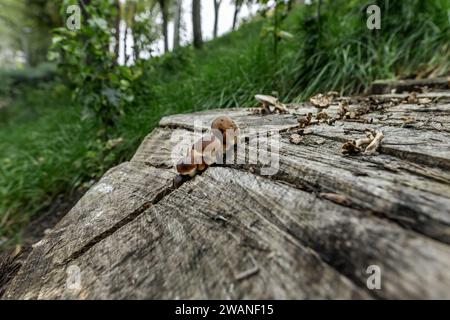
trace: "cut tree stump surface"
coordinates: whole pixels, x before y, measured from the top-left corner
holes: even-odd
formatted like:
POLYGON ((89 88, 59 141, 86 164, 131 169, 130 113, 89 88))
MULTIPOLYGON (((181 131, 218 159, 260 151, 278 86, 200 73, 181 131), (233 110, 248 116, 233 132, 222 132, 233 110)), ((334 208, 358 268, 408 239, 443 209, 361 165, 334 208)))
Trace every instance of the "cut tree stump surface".
MULTIPOLYGON (((7 288, 4 299, 112 299, 120 298, 154 299, 289 299, 334 298, 339 299, 450 298, 450 91, 439 81, 427 83, 437 91, 421 93, 408 102, 410 95, 402 93, 375 95, 369 99, 349 98, 350 110, 361 111, 362 115, 356 119, 306 126, 301 144, 289 143, 289 136, 299 130, 297 118, 318 111, 308 103, 288 105, 289 114, 260 115, 246 109, 215 110, 164 117, 157 128, 147 136, 131 160, 108 171, 46 237, 34 245, 32 251, 7 288), (202 132, 194 132, 194 121, 202 121, 201 130, 207 130, 213 118, 226 114, 236 121, 248 143, 247 156, 256 153, 246 130, 252 128, 265 132, 280 130, 279 170, 272 176, 261 175, 261 164, 237 164, 215 165, 175 189, 171 185, 175 176, 174 163, 202 132), (340 153, 343 142, 363 137, 365 128, 381 130, 385 136, 378 154, 349 156, 340 153), (382 288, 373 290, 367 288, 368 266, 379 266, 382 288), (72 269, 80 270, 79 286, 73 286, 72 269)), ((340 97, 326 111, 330 116, 337 115, 340 97)), ((386 92, 385 88, 378 83, 377 92, 386 92)), ((400 83, 400 88, 411 84, 400 83)), ((389 82, 390 90, 396 85, 389 82)))

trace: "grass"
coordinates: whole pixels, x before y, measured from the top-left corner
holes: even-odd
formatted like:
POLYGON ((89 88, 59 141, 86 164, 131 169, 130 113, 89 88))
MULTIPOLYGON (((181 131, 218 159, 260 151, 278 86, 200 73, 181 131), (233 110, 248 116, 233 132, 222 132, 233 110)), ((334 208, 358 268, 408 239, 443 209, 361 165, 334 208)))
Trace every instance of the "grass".
POLYGON ((281 40, 275 56, 271 38, 260 38, 261 31, 267 22, 260 18, 242 26, 238 31, 207 43, 202 51, 195 51, 188 47, 144 63, 145 74, 134 86, 136 98, 133 108, 128 109, 116 129, 115 138, 122 137, 124 142, 115 147, 108 146, 97 137, 98 128, 92 121, 82 120, 82 109, 72 102, 67 88, 56 82, 42 87, 22 90, 9 107, 0 110, 0 229, 0 246, 10 246, 20 242, 23 228, 31 218, 52 202, 58 194, 67 194, 78 188, 89 186, 110 167, 130 158, 145 135, 153 129, 163 115, 215 108, 255 106, 253 95, 257 93, 277 94, 284 101, 300 101, 318 92, 337 90, 345 94, 360 93, 374 79, 413 76, 435 76, 448 74, 450 67, 450 32, 448 17, 450 6, 446 0, 414 1, 404 2, 383 0, 377 1, 382 10, 382 30, 368 31, 365 23, 367 18, 362 1, 325 1, 318 26, 314 5, 292 11, 281 27, 295 36, 292 40, 281 40))

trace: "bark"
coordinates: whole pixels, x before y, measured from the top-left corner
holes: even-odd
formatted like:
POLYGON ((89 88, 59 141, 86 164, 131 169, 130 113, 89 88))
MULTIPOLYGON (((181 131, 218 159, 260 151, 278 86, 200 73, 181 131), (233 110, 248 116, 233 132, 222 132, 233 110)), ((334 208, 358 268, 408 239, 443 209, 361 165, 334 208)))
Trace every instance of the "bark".
POLYGON ((80 4, 83 20, 85 21, 87 20, 89 16, 87 11, 86 8, 91 2, 91 0, 78 0, 79 6, 80 4))
POLYGON ((129 28, 128 23, 126 23, 125 28, 123 44, 124 50, 124 64, 127 65, 128 60, 129 56, 127 52, 128 50, 127 40, 129 33, 129 28))
POLYGON ((136 38, 136 34, 133 29, 135 25, 136 5, 136 3, 132 2, 130 6, 130 12, 131 10, 130 17, 130 23, 131 21, 130 31, 133 43, 131 50, 132 51, 130 55, 131 56, 133 57, 134 62, 136 62, 139 57, 139 50, 137 47, 136 43, 137 39, 136 38))
POLYGON ((117 12, 116 11, 115 26, 115 40, 114 51, 116 59, 116 63, 118 63, 119 58, 120 54, 120 28, 121 16, 121 12, 120 1, 118 0, 116 0, 115 5, 117 12))
POLYGON ((237 3, 235 6, 235 8, 233 18, 232 30, 235 30, 236 29, 238 16, 241 9, 241 7, 242 5, 237 3))
POLYGON ((222 0, 214 0, 214 29, 213 34, 214 38, 217 38, 218 30, 219 14, 220 6, 222 2, 222 0))
POLYGON ((158 0, 158 1, 162 15, 163 23, 163 29, 164 47, 164 51, 165 53, 169 51, 168 40, 168 4, 167 0, 158 0))
POLYGON ((192 3, 192 12, 193 34, 193 43, 194 47, 198 49, 202 48, 203 44, 201 25, 201 4, 200 0, 193 0, 192 3))
POLYGON ((174 50, 180 47, 180 31, 181 27, 182 7, 182 0, 177 0, 176 5, 175 15, 174 24, 174 35, 173 42, 174 40, 173 46, 174 50))

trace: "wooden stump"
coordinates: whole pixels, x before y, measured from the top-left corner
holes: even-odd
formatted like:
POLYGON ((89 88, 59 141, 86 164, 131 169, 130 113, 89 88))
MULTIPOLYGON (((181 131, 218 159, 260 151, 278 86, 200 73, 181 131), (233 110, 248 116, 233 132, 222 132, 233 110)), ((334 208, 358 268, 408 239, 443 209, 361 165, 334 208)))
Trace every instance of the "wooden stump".
MULTIPOLYGON (((308 126, 300 144, 289 143, 290 134, 299 131, 297 118, 316 111, 310 104, 290 105, 288 114, 259 115, 245 109, 217 110, 161 118, 160 126, 147 136, 132 159, 110 170, 79 202, 46 237, 34 245, 31 253, 9 286, 3 298, 10 299, 116 299, 120 298, 205 299, 307 299, 322 298, 357 299, 388 298, 450 298, 450 91, 419 93, 410 104, 406 93, 372 96, 371 100, 350 99, 350 110, 361 111, 362 115, 357 119, 308 126), (202 130, 207 130, 213 118, 223 113, 235 119, 242 131, 257 129, 261 132, 279 130, 281 137, 277 171, 268 177, 261 174, 262 164, 229 164, 212 166, 175 190, 171 185, 176 174, 172 163, 189 147, 194 136, 194 121, 202 120, 202 130), (340 152, 345 141, 363 136, 366 128, 381 130, 385 135, 379 154, 346 156, 340 152), (374 265, 381 271, 381 289, 370 290, 367 285, 369 267, 374 265), (79 272, 78 284, 73 285, 72 270, 79 272)), ((332 116, 337 114, 340 98, 325 111, 332 116)), ((256 152, 249 134, 247 156, 256 152)))

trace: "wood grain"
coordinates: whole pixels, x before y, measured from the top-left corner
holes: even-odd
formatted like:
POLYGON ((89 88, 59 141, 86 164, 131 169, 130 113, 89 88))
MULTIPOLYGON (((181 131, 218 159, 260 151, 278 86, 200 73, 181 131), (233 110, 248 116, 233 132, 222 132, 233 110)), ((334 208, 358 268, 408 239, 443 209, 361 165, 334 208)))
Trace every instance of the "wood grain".
POLYGON ((146 137, 131 160, 112 169, 97 183, 44 239, 34 245, 32 251, 6 289, 3 299, 274 299, 406 299, 450 298, 450 93, 445 91, 419 93, 416 98, 429 100, 426 104, 402 103, 410 94, 383 94, 370 97, 338 97, 326 111, 333 118, 339 113, 339 101, 350 100, 349 110, 359 113, 357 119, 338 120, 332 126, 324 123, 305 127, 302 141, 296 145, 289 142, 290 134, 299 132, 298 119, 311 112, 314 118, 318 111, 308 103, 288 104, 289 114, 261 115, 246 109, 217 110, 164 117, 157 128, 146 137), (281 132, 278 170, 271 176, 261 175, 262 162, 213 165, 175 190, 171 184, 175 175, 174 164, 209 126, 214 118, 224 114, 232 117, 242 130, 242 140, 246 142, 246 153, 238 155, 237 160, 247 159, 250 154, 259 155, 252 143, 256 137, 248 132, 254 129, 263 132, 281 132), (385 137, 378 154, 347 156, 340 153, 343 142, 362 137, 366 128, 383 131, 385 137), (372 265, 379 266, 381 271, 381 290, 369 290, 366 284, 368 276, 367 268, 372 265), (75 265, 81 272, 81 286, 76 289, 67 286, 68 269, 75 265), (195 121, 201 122, 199 132, 193 132, 195 121))

